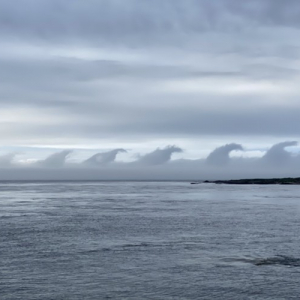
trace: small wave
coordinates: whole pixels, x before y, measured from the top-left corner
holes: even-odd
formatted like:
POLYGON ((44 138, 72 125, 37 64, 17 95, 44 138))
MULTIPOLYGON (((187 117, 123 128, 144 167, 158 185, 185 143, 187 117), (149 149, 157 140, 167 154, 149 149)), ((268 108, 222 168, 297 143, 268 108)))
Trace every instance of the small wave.
POLYGON ((276 255, 276 256, 264 258, 251 258, 229 259, 224 259, 224 261, 231 262, 235 262, 250 263, 257 266, 277 265, 288 266, 296 267, 300 267, 300 258, 296 258, 291 256, 280 255, 276 255))
POLYGON ((90 254, 102 252, 115 251, 125 251, 131 248, 143 248, 149 246, 150 244, 143 242, 141 243, 135 243, 129 244, 117 245, 109 247, 105 247, 97 249, 93 249, 80 252, 83 254, 90 254))
POLYGON ((146 247, 150 245, 149 243, 141 242, 143 243, 131 244, 125 244, 120 247, 124 248, 137 247, 146 247))
POLYGON ((178 249, 179 247, 186 250, 190 250, 196 248, 194 247, 199 247, 199 243, 183 242, 180 241, 176 242, 156 242, 158 243, 152 242, 128 243, 118 245, 114 245, 109 247, 102 247, 97 249, 93 249, 87 250, 80 252, 83 254, 91 254, 95 253, 112 251, 116 252, 127 251, 148 251, 149 247, 151 249, 159 249, 157 250, 166 249, 178 249))
POLYGON ((12 215, 4 215, 0 216, 0 219, 8 219, 16 217, 17 216, 10 214, 12 215))
POLYGON ((266 258, 260 259, 256 259, 254 262, 254 264, 258 266, 267 265, 282 265, 289 266, 300 267, 300 259, 288 256, 281 255, 277 255, 277 256, 266 258))

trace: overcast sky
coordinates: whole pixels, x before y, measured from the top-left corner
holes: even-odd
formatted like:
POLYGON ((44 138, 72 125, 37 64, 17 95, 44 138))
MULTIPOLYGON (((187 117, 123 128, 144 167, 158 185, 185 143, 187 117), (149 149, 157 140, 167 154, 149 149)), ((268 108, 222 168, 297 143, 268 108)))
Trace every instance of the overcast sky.
MULTIPOLYGON (((179 148, 171 155, 173 159, 204 159, 216 148, 231 143, 243 146, 243 152, 238 147, 230 155, 246 157, 262 156, 276 143, 300 140, 300 88, 300 0, 264 0, 94 0, 0 0, 0 132, 1 144, 0 153, 6 161, 13 157, 23 162, 42 160, 53 153, 66 149, 74 150, 66 156, 75 162, 86 160, 94 154, 104 152, 112 158, 125 161, 148 160, 147 153, 172 145, 179 148), (107 154, 112 149, 123 150, 107 154)), ((297 154, 298 147, 294 142, 287 150, 297 154)))

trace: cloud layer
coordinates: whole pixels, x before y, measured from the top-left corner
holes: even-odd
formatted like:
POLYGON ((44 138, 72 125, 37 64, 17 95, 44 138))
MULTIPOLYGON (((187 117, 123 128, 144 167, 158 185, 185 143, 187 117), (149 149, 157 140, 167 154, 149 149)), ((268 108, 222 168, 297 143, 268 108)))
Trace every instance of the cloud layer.
POLYGON ((115 149, 110 151, 94 154, 89 158, 75 163, 69 159, 73 152, 69 150, 65 150, 53 153, 44 159, 39 161, 25 164, 19 161, 15 158, 15 154, 6 154, 0 158, 0 180, 40 180, 44 179, 53 180, 70 180, 74 179, 79 180, 189 180, 222 179, 250 177, 267 177, 298 176, 300 167, 300 152, 292 152, 288 150, 297 145, 295 141, 290 141, 277 144, 268 149, 263 156, 250 158, 246 156, 229 156, 232 151, 246 152, 242 145, 233 143, 218 147, 209 154, 208 157, 196 159, 172 158, 172 154, 184 151, 180 148, 175 146, 168 146, 162 149, 158 148, 155 150, 144 155, 140 155, 135 161, 128 162, 115 160, 118 153, 126 153, 125 149, 115 149))
MULTIPOLYGON (((227 141, 260 141, 249 146, 253 148, 264 148, 268 145, 285 140, 297 140, 300 136, 298 123, 300 112, 299 92, 300 71, 300 4, 298 0, 291 0, 287 3, 280 0, 255 0, 251 1, 229 0, 212 1, 208 0, 132 0, 123 1, 115 0, 56 1, 50 0, 0 0, 0 138, 2 147, 25 147, 83 148, 98 149, 104 145, 109 149, 133 149, 142 144, 143 152, 135 164, 151 165, 170 161, 171 149, 164 149, 165 144, 175 144, 197 156, 198 140, 207 151, 227 141)), ((125 153, 121 151, 100 153, 82 162, 81 167, 110 164, 125 153)), ((229 156, 230 150, 225 147, 216 150, 207 157, 206 166, 212 168, 220 163, 228 166, 231 162, 229 156)), ((281 146, 277 146, 263 158, 266 165, 274 165, 278 157, 283 161, 289 161, 289 156, 281 146)), ((71 153, 63 152, 36 164, 44 167, 68 165, 67 160, 71 153)), ((4 165, 10 166, 16 159, 11 155, 0 161, 4 165)), ((177 157, 181 153, 177 152, 172 156, 177 157)))

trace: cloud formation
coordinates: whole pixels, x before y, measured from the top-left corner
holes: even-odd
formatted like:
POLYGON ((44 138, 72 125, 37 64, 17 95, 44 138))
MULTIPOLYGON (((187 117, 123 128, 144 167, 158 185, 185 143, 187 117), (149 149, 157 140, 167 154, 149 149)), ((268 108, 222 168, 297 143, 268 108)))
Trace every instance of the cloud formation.
POLYGON ((286 141, 288 142, 284 142, 273 145, 266 153, 262 158, 263 162, 272 166, 273 165, 284 165, 290 163, 292 160, 291 152, 290 154, 285 148, 293 146, 297 146, 298 142, 296 141, 286 141))
POLYGON ((180 158, 181 159, 172 158, 172 154, 182 152, 182 149, 176 146, 168 146, 164 148, 158 148, 152 152, 141 156, 133 162, 119 161, 115 161, 115 158, 118 153, 125 153, 125 150, 120 148, 105 152, 97 153, 89 158, 82 161, 75 162, 65 161, 72 151, 68 150, 57 152, 38 162, 26 163, 16 160, 12 163, 15 154, 8 154, 0 157, 0 180, 14 180, 40 180, 44 179, 59 180, 137 180, 193 180, 243 178, 248 177, 268 177, 299 176, 300 164, 300 153, 296 152, 292 153, 285 149, 286 147, 297 146, 297 142, 283 142, 270 147, 263 156, 258 157, 236 156, 230 156, 229 153, 236 150, 241 151, 241 155, 248 152, 242 145, 234 143, 228 144, 217 148, 213 151, 205 158, 192 159, 180 158))
POLYGON ((239 150, 242 151, 243 149, 243 147, 241 145, 233 143, 232 143, 217 148, 209 154, 210 155, 206 158, 206 162, 209 164, 213 165, 217 165, 221 166, 226 164, 229 163, 230 159, 229 155, 231 151, 235 150, 239 150))
POLYGON ((55 168, 62 167, 64 166, 66 159, 71 153, 73 151, 69 150, 63 150, 63 151, 56 153, 50 155, 50 156, 43 160, 39 161, 36 163, 38 166, 55 168))
MULTIPOLYGON (((99 149, 103 145, 109 149, 123 148, 130 149, 143 144, 144 154, 159 145, 172 144, 180 145, 188 153, 197 153, 200 141, 202 149, 211 149, 215 145, 237 140, 243 143, 249 141, 260 141, 259 145, 253 143, 250 147, 264 148, 283 140, 299 140, 298 122, 300 111, 299 93, 300 65, 300 40, 299 1, 263 0, 242 1, 238 0, 163 0, 125 0, 87 0, 83 1, 23 0, 14 1, 0 0, 0 124, 0 139, 3 147, 38 147, 99 149)), ((141 158, 138 163, 146 165, 171 164, 170 152, 159 149, 155 153, 141 158)), ((213 153, 207 159, 208 166, 234 164, 223 147, 213 153)), ((85 161, 82 167, 94 164, 116 163, 114 153, 101 153, 85 161)), ((62 154, 38 164, 61 166, 68 163, 62 154)), ((288 157, 282 149, 274 149, 261 161, 274 160, 273 156, 288 157)))
POLYGON ((94 166, 95 166, 108 163, 115 161, 117 154, 121 152, 126 153, 127 151, 123 149, 119 148, 121 149, 115 149, 107 152, 97 153, 92 156, 83 162, 83 164, 94 166))
POLYGON ((152 152, 140 157, 137 162, 138 164, 145 165, 158 165, 163 164, 167 162, 171 159, 171 155, 174 153, 179 153, 183 151, 181 148, 174 146, 168 146, 163 149, 158 148, 152 152))
POLYGON ((0 158, 0 168, 3 167, 11 167, 13 165, 13 161, 16 155, 16 153, 7 153, 9 154, 1 155, 0 158))

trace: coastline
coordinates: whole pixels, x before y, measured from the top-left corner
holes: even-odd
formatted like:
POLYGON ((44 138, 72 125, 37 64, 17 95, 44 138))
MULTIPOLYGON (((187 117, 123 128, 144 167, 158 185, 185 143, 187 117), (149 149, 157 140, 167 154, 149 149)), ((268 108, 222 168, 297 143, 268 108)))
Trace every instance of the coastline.
POLYGON ((191 182, 191 184, 209 183, 220 184, 238 184, 247 185, 252 184, 265 185, 269 184, 290 185, 300 185, 300 177, 286 177, 284 178, 263 178, 243 179, 239 179, 233 180, 235 179, 229 180, 206 180, 202 182, 191 182))

